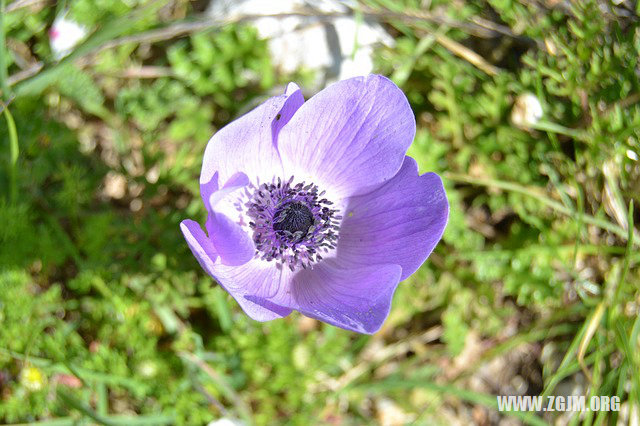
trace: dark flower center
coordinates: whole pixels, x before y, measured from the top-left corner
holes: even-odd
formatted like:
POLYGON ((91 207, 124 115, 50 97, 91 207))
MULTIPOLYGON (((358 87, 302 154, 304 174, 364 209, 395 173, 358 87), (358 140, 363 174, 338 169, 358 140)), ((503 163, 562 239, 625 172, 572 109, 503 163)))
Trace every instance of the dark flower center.
POLYGON ((342 218, 329 200, 323 197, 325 191, 319 191, 315 184, 298 183, 293 185, 294 177, 286 181, 278 180, 271 183, 264 183, 254 188, 247 194, 249 198, 245 205, 250 227, 253 231, 253 240, 256 246, 256 256, 262 260, 271 261, 275 260, 279 267, 286 265, 293 271, 299 267, 306 268, 323 259, 321 253, 327 253, 336 247, 338 237, 339 223, 342 218))
POLYGON ((308 207, 301 202, 290 202, 277 209, 275 215, 273 222, 273 229, 292 242, 296 242, 305 237, 314 221, 313 215, 308 207))

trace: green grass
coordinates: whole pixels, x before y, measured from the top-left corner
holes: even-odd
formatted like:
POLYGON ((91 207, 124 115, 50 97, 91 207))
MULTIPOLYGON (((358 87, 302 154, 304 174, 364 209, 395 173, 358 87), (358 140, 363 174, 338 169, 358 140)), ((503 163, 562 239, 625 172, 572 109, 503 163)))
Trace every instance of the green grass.
POLYGON ((419 128, 410 152, 423 172, 434 171, 442 175, 451 205, 450 221, 441 243, 422 268, 398 288, 387 323, 376 336, 361 336, 294 315, 265 324, 247 319, 235 302, 202 271, 183 240, 178 225, 183 218, 205 219, 197 183, 203 152, 210 134, 292 81, 308 86, 310 72, 282 76, 271 64, 266 44, 249 25, 232 24, 181 36, 156 37, 158 32, 197 19, 196 1, 66 1, 71 16, 94 30, 70 56, 56 63, 52 57, 46 32, 54 18, 56 7, 21 8, 0 15, 0 290, 0 423, 66 424, 203 424, 221 417, 240 419, 247 424, 375 424, 395 412, 406 424, 497 423, 504 415, 524 424, 553 423, 561 413, 497 413, 496 395, 558 395, 571 389, 584 395, 620 396, 623 411, 568 415, 569 424, 614 424, 640 403, 640 273, 639 236, 640 140, 638 12, 626 4, 592 1, 561 3, 497 0, 460 2, 404 0, 363 0, 358 4, 357 21, 376 15, 395 38, 395 47, 379 48, 375 55, 376 71, 389 76, 408 94, 419 128), (510 119, 516 98, 525 93, 533 93, 544 107, 543 119, 529 128, 518 128, 510 119), (39 61, 43 69, 21 80, 15 77, 39 61))

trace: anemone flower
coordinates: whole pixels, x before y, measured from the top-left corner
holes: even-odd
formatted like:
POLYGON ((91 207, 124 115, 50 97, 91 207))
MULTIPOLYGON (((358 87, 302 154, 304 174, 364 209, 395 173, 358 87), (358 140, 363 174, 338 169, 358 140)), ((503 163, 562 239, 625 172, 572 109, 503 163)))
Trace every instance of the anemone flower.
POLYGON ((300 88, 291 82, 283 95, 271 98, 253 110, 219 130, 208 143, 204 155, 200 179, 201 196, 208 212, 204 230, 194 220, 183 220, 181 229, 190 248, 202 267, 237 301, 247 315, 255 320, 266 321, 287 316, 292 310, 342 328, 368 334, 375 333, 389 314, 392 297, 398 283, 413 274, 427 258, 440 239, 447 223, 449 207, 441 180, 434 172, 419 175, 416 162, 405 154, 415 136, 415 120, 405 94, 387 78, 377 74, 340 81, 326 88, 305 102, 300 88))

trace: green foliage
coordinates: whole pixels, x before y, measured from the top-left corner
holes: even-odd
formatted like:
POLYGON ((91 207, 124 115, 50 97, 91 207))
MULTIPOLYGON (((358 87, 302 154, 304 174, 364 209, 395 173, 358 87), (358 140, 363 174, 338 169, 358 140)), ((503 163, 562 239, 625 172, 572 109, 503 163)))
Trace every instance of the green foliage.
POLYGON ((100 87, 97 85, 89 74, 73 66, 64 67, 60 77, 55 83, 56 87, 60 94, 69 98, 77 103, 80 108, 89 113, 99 116, 106 117, 107 113, 104 107, 105 98, 100 87))
POLYGON ((189 42, 180 42, 167 51, 167 57, 176 75, 190 87, 197 96, 211 96, 217 104, 228 110, 232 110, 237 103, 237 94, 240 90, 249 88, 257 83, 264 89, 274 85, 274 76, 269 57, 266 53, 266 42, 257 38, 257 31, 251 27, 241 27, 229 26, 216 33, 200 33, 190 37, 189 42))
POLYGON ((80 23, 89 27, 102 24, 103 23, 128 14, 134 9, 149 5, 153 2, 150 0, 75 0, 68 2, 68 8, 69 17, 76 20, 80 23))
POLYGON ((200 141, 206 141, 211 136, 211 128, 210 124, 213 118, 213 107, 209 102, 201 103, 181 82, 170 79, 158 79, 150 85, 143 84, 120 91, 116 99, 116 111, 122 116, 133 121, 143 132, 150 132, 163 130, 165 122, 170 121, 168 131, 171 138, 177 140, 185 140, 194 139, 200 141))

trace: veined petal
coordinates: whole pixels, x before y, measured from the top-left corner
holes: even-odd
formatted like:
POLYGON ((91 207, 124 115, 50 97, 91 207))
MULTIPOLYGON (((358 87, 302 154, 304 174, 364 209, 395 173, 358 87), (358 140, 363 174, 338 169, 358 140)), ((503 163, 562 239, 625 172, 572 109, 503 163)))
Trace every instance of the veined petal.
MULTIPOLYGON (((239 172, 230 177, 230 178, 221 189, 209 193, 203 192, 203 201, 209 211, 215 210, 226 197, 236 191, 248 185, 249 181, 247 175, 241 172, 239 172)), ((218 175, 214 175, 214 179, 218 175)))
POLYGON ((238 224, 237 217, 238 213, 233 204, 229 199, 232 194, 248 185, 248 177, 243 172, 237 172, 229 178, 222 188, 219 188, 218 173, 216 171, 210 181, 201 185, 201 194, 208 213, 207 221, 205 225, 208 235, 208 241, 213 247, 221 262, 226 265, 238 265, 248 262, 253 256, 255 252, 255 245, 245 230, 238 224))
POLYGON ((218 173, 216 171, 209 181, 200 183, 200 191, 201 197, 205 205, 205 208, 209 211, 211 210, 210 201, 212 194, 213 194, 219 191, 218 173))
POLYGON ((278 138, 278 147, 286 176, 294 175, 303 180, 310 180, 331 188, 339 198, 368 192, 394 176, 401 166, 406 152, 415 135, 415 120, 407 99, 400 89, 386 77, 374 75, 340 81, 328 87, 308 100, 282 129, 278 138))
MULTIPOLYGON (((345 329, 363 333, 372 334, 378 331, 389 313, 392 297, 400 279, 401 269, 398 265, 386 264, 356 268, 345 267, 331 259, 316 265, 313 269, 306 269, 296 273, 290 283, 290 291, 294 298, 288 300, 280 298, 280 303, 296 310, 305 315, 345 329)), ((272 302, 273 298, 250 297, 251 300, 261 305, 272 302)))
POLYGON ((234 266, 241 265, 249 261, 254 256, 255 250, 255 246, 251 238, 242 227, 223 214, 211 211, 208 216, 206 227, 210 240, 213 245, 223 264, 234 266))
POLYGON ((253 183, 258 179, 269 180, 274 176, 281 176, 282 168, 276 145, 276 139, 280 130, 284 126, 303 103, 304 99, 300 90, 295 84, 290 83, 286 90, 285 94, 271 98, 243 116, 233 121, 215 133, 209 142, 205 150, 200 179, 201 185, 209 183, 217 171, 220 182, 227 182, 235 173, 244 172, 253 183))
POLYGON ((294 286, 294 292, 297 304, 297 310, 305 315, 345 329, 363 333, 372 334, 378 331, 389 314, 393 294, 399 282, 401 269, 398 265, 380 265, 356 269, 339 268, 328 263, 318 265, 314 270, 303 270, 295 277, 294 286))
POLYGON ((276 145, 279 133, 283 126, 289 122, 292 117, 302 105, 304 102, 304 98, 300 89, 295 83, 291 82, 287 85, 284 96, 288 97, 280 111, 272 122, 271 129, 272 127, 272 139, 276 145))
POLYGON ((217 255, 213 244, 206 235, 198 223, 192 220, 183 220, 180 226, 190 249, 204 270, 211 276, 228 292, 236 299, 244 311, 252 318, 258 321, 267 321, 287 316, 292 310, 268 302, 258 305, 242 297, 248 291, 268 296, 274 287, 279 285, 280 278, 276 273, 274 268, 258 268, 252 261, 241 266, 231 267, 215 263, 217 255))
POLYGON ((201 266, 207 273, 211 274, 217 255, 215 248, 198 223, 189 219, 181 221, 180 227, 189 247, 201 266))
POLYGON ((214 266, 212 275, 216 280, 238 303, 248 316, 257 321, 266 321, 287 316, 292 309, 281 305, 277 302, 291 305, 291 296, 289 284, 291 274, 288 269, 277 268, 271 263, 267 264, 262 261, 255 259, 240 266, 232 267, 218 264, 214 266))
POLYGON ((396 176, 374 191, 365 195, 353 197, 348 200, 337 246, 337 257, 345 261, 360 265, 374 265, 382 263, 393 263, 402 266, 402 281, 414 273, 431 253, 443 234, 448 218, 449 206, 441 179, 434 173, 419 175, 416 161, 407 156, 402 167, 396 176))

